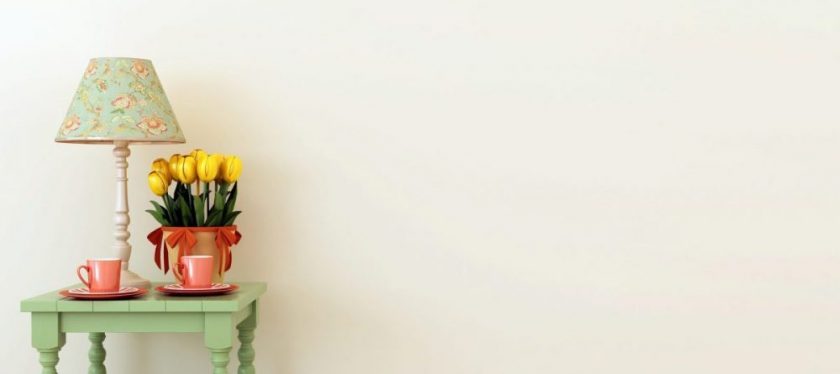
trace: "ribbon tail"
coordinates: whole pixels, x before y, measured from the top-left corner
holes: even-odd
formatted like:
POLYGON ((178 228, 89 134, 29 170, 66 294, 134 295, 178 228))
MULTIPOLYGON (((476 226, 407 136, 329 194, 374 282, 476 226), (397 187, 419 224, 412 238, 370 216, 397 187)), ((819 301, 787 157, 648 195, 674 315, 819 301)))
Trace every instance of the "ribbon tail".
POLYGON ((230 248, 232 245, 238 242, 238 237, 226 228, 220 228, 216 234, 216 244, 220 253, 219 274, 221 275, 230 269, 232 264, 232 254, 230 248))
MULTIPOLYGON (((153 244, 155 245, 155 249, 154 258, 156 264, 159 269, 164 269, 161 265, 161 250, 163 233, 161 228, 158 228, 147 235, 147 239, 153 244)), ((168 263, 165 263, 165 268, 168 268, 168 263)))
POLYGON ((168 249, 164 244, 163 253, 164 273, 165 274, 167 274, 170 266, 169 261, 168 249))
MULTIPOLYGON (((189 255, 192 248, 196 243, 196 240, 189 229, 181 228, 176 230, 168 237, 167 242, 169 246, 177 248, 176 255, 176 263, 179 263, 182 256, 185 255, 189 255)), ((165 255, 167 256, 166 263, 168 267, 168 250, 165 255)))
MULTIPOLYGON (((234 227, 234 237, 232 243, 234 245, 238 244, 240 241, 242 236, 240 232, 234 227)), ((227 271, 231 268, 232 264, 232 253, 228 247, 228 250, 229 262, 227 263, 226 270, 227 271)))
POLYGON ((229 271, 232 265, 232 251, 231 253, 229 246, 227 249, 226 247, 227 256, 227 260, 225 264, 225 271, 229 271))

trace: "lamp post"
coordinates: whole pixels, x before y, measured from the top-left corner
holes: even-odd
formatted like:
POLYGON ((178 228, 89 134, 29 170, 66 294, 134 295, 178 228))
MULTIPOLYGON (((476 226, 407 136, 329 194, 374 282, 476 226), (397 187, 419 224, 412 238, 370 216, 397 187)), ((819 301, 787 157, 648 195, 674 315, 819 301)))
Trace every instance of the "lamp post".
POLYGON ((115 158, 117 190, 114 219, 114 252, 122 261, 121 285, 149 288, 150 282, 128 269, 131 253, 129 225, 130 221, 127 193, 127 160, 130 154, 129 144, 161 144, 184 143, 185 139, 151 62, 145 59, 129 58, 95 58, 90 60, 68 111, 55 139, 56 143, 113 144, 113 154, 115 158))

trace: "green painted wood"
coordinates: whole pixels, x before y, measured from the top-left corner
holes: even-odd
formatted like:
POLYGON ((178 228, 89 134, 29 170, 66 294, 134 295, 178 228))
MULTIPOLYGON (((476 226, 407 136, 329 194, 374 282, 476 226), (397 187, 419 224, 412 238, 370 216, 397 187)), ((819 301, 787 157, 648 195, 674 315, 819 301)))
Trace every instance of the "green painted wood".
POLYGON ((32 312, 32 345, 39 353, 39 361, 42 367, 42 374, 56 374, 56 366, 59 360, 59 352, 65 343, 65 334, 61 333, 59 327, 60 325, 58 312, 32 312))
POLYGON ((67 312, 93 312, 93 302, 91 301, 74 300, 68 299, 62 299, 56 301, 56 307, 58 311, 67 312))
MULTIPOLYGON (((254 332, 258 318, 257 307, 259 298, 266 290, 266 283, 252 282, 241 282, 238 292, 226 295, 201 297, 172 297, 151 290, 144 297, 130 300, 106 301, 80 301, 61 297, 56 290, 21 301, 21 311, 32 313, 32 344, 38 351, 43 373, 55 373, 61 347, 65 344, 65 333, 88 332, 91 344, 88 354, 91 365, 88 373, 97 374, 106 373, 104 362, 106 354, 103 344, 105 333, 116 332, 132 333, 141 332, 203 332, 206 347, 210 350, 212 365, 216 374, 226 373, 234 337, 233 332, 235 325, 239 333, 238 337, 241 344, 238 354, 240 361, 239 374, 255 374, 253 363, 255 355, 253 346, 254 332)), ((66 288, 79 287, 75 285, 66 288)))
POLYGON ((91 345, 89 349, 88 356, 90 363, 88 374, 106 374, 106 368, 104 364, 106 356, 106 352, 102 343, 105 338, 105 334, 100 332, 92 332, 88 334, 91 345))
POLYGON ((229 354, 231 347, 225 348, 216 348, 210 349, 211 353, 211 362, 214 369, 213 374, 228 374, 227 367, 230 361, 229 354))
POLYGON ((39 361, 42 367, 41 374, 57 374, 56 367, 59 360, 58 351, 59 353, 60 348, 38 348, 39 356, 39 361))
POLYGON ((234 325, 233 321, 233 317, 231 313, 226 313, 212 312, 204 314, 204 335, 205 345, 209 348, 228 348, 232 346, 233 342, 233 329, 234 325))
POLYGON ((166 308, 167 312, 203 312, 203 305, 201 300, 174 300, 166 302, 166 308))
MULTIPOLYGON (((137 299, 114 301, 82 301, 65 298, 58 294, 58 290, 21 301, 21 311, 28 312, 52 311, 69 312, 106 312, 123 311, 144 313, 153 311, 188 312, 202 311, 217 312, 235 312, 241 310, 258 298, 266 291, 266 284, 261 282, 243 282, 238 284, 240 288, 237 292, 226 295, 199 297, 167 296, 159 293, 153 289, 145 296, 137 299)), ((63 288, 64 289, 79 287, 79 283, 63 288)), ((153 288, 167 283, 158 282, 153 284, 153 288)))
POLYGON ((63 298, 55 291, 54 291, 40 295, 21 301, 21 312, 45 312, 56 311, 56 301, 63 298))
MULTIPOLYGON (((238 356, 240 364, 238 370, 238 374, 255 374, 255 369, 253 365, 253 362, 255 358, 255 351, 252 345, 252 343, 255 337, 254 331, 256 327, 256 313, 252 312, 246 319, 237 325, 238 333, 238 339, 240 342, 240 347, 238 351, 238 356)), ((254 312, 256 309, 256 300, 254 303, 254 312)))
POLYGON ((247 318, 252 312, 252 306, 249 306, 237 312, 231 313, 230 312, 231 318, 231 320, 234 326, 238 325, 239 324, 247 318))
POLYGON ((92 302, 94 312, 129 312, 129 300, 115 300, 113 301, 98 301, 92 302))
POLYGON ((69 313, 61 313, 61 327, 63 332, 113 332, 126 333, 149 332, 157 333, 162 332, 204 332, 204 313, 173 313, 159 312, 139 313, 121 312, 99 313, 69 313))
POLYGON ((53 348, 63 346, 65 339, 65 335, 61 333, 59 326, 59 313, 51 312, 34 312, 32 315, 32 345, 36 348, 53 348))
POLYGON ((142 298, 129 300, 129 311, 142 313, 147 312, 162 312, 166 311, 166 301, 160 298, 161 295, 156 291, 150 289, 149 293, 142 298))
POLYGON ((235 293, 203 299, 204 311, 213 312, 229 312, 241 310, 258 298, 266 291, 266 287, 264 283, 245 283, 240 285, 240 289, 235 293))

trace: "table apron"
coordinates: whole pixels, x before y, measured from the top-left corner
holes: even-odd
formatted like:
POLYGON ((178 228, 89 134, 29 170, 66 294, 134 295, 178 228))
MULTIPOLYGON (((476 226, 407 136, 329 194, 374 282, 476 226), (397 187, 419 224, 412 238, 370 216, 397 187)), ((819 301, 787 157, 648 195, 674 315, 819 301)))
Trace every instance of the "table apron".
POLYGON ((160 333, 203 332, 205 328, 205 314, 230 314, 234 327, 247 318, 253 312, 254 302, 243 309, 237 312, 140 312, 59 312, 59 324, 61 332, 69 333, 90 332, 139 333, 160 333))

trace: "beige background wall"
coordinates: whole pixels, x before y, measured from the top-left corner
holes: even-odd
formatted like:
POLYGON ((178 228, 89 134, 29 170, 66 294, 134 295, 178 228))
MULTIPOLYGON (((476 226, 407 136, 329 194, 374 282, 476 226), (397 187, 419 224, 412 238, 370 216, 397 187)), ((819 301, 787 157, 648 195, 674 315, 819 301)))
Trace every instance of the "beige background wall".
MULTIPOLYGON (((144 237, 155 225, 143 211, 151 197, 143 179, 153 158, 194 147, 239 154, 245 163, 241 197, 243 242, 236 250, 231 279, 269 281, 256 342, 258 367, 261 373, 325 374, 330 373, 833 373, 840 371, 840 150, 838 91, 840 84, 840 5, 824 1, 466 1, 315 1, 5 2, 0 5, 0 159, 3 179, 0 195, 3 278, 1 361, 15 373, 36 372, 36 352, 29 347, 28 316, 18 312, 18 299, 74 282, 73 267, 87 257, 110 255, 114 165, 108 147, 55 144, 51 142, 89 57, 108 55, 152 58, 189 141, 185 146, 135 146, 130 160, 133 267, 148 277, 160 279, 144 237)), ((106 341, 110 373, 208 373, 209 358, 198 335, 112 335, 106 341)), ((61 353, 63 373, 85 373, 87 338, 74 334, 61 353)))

